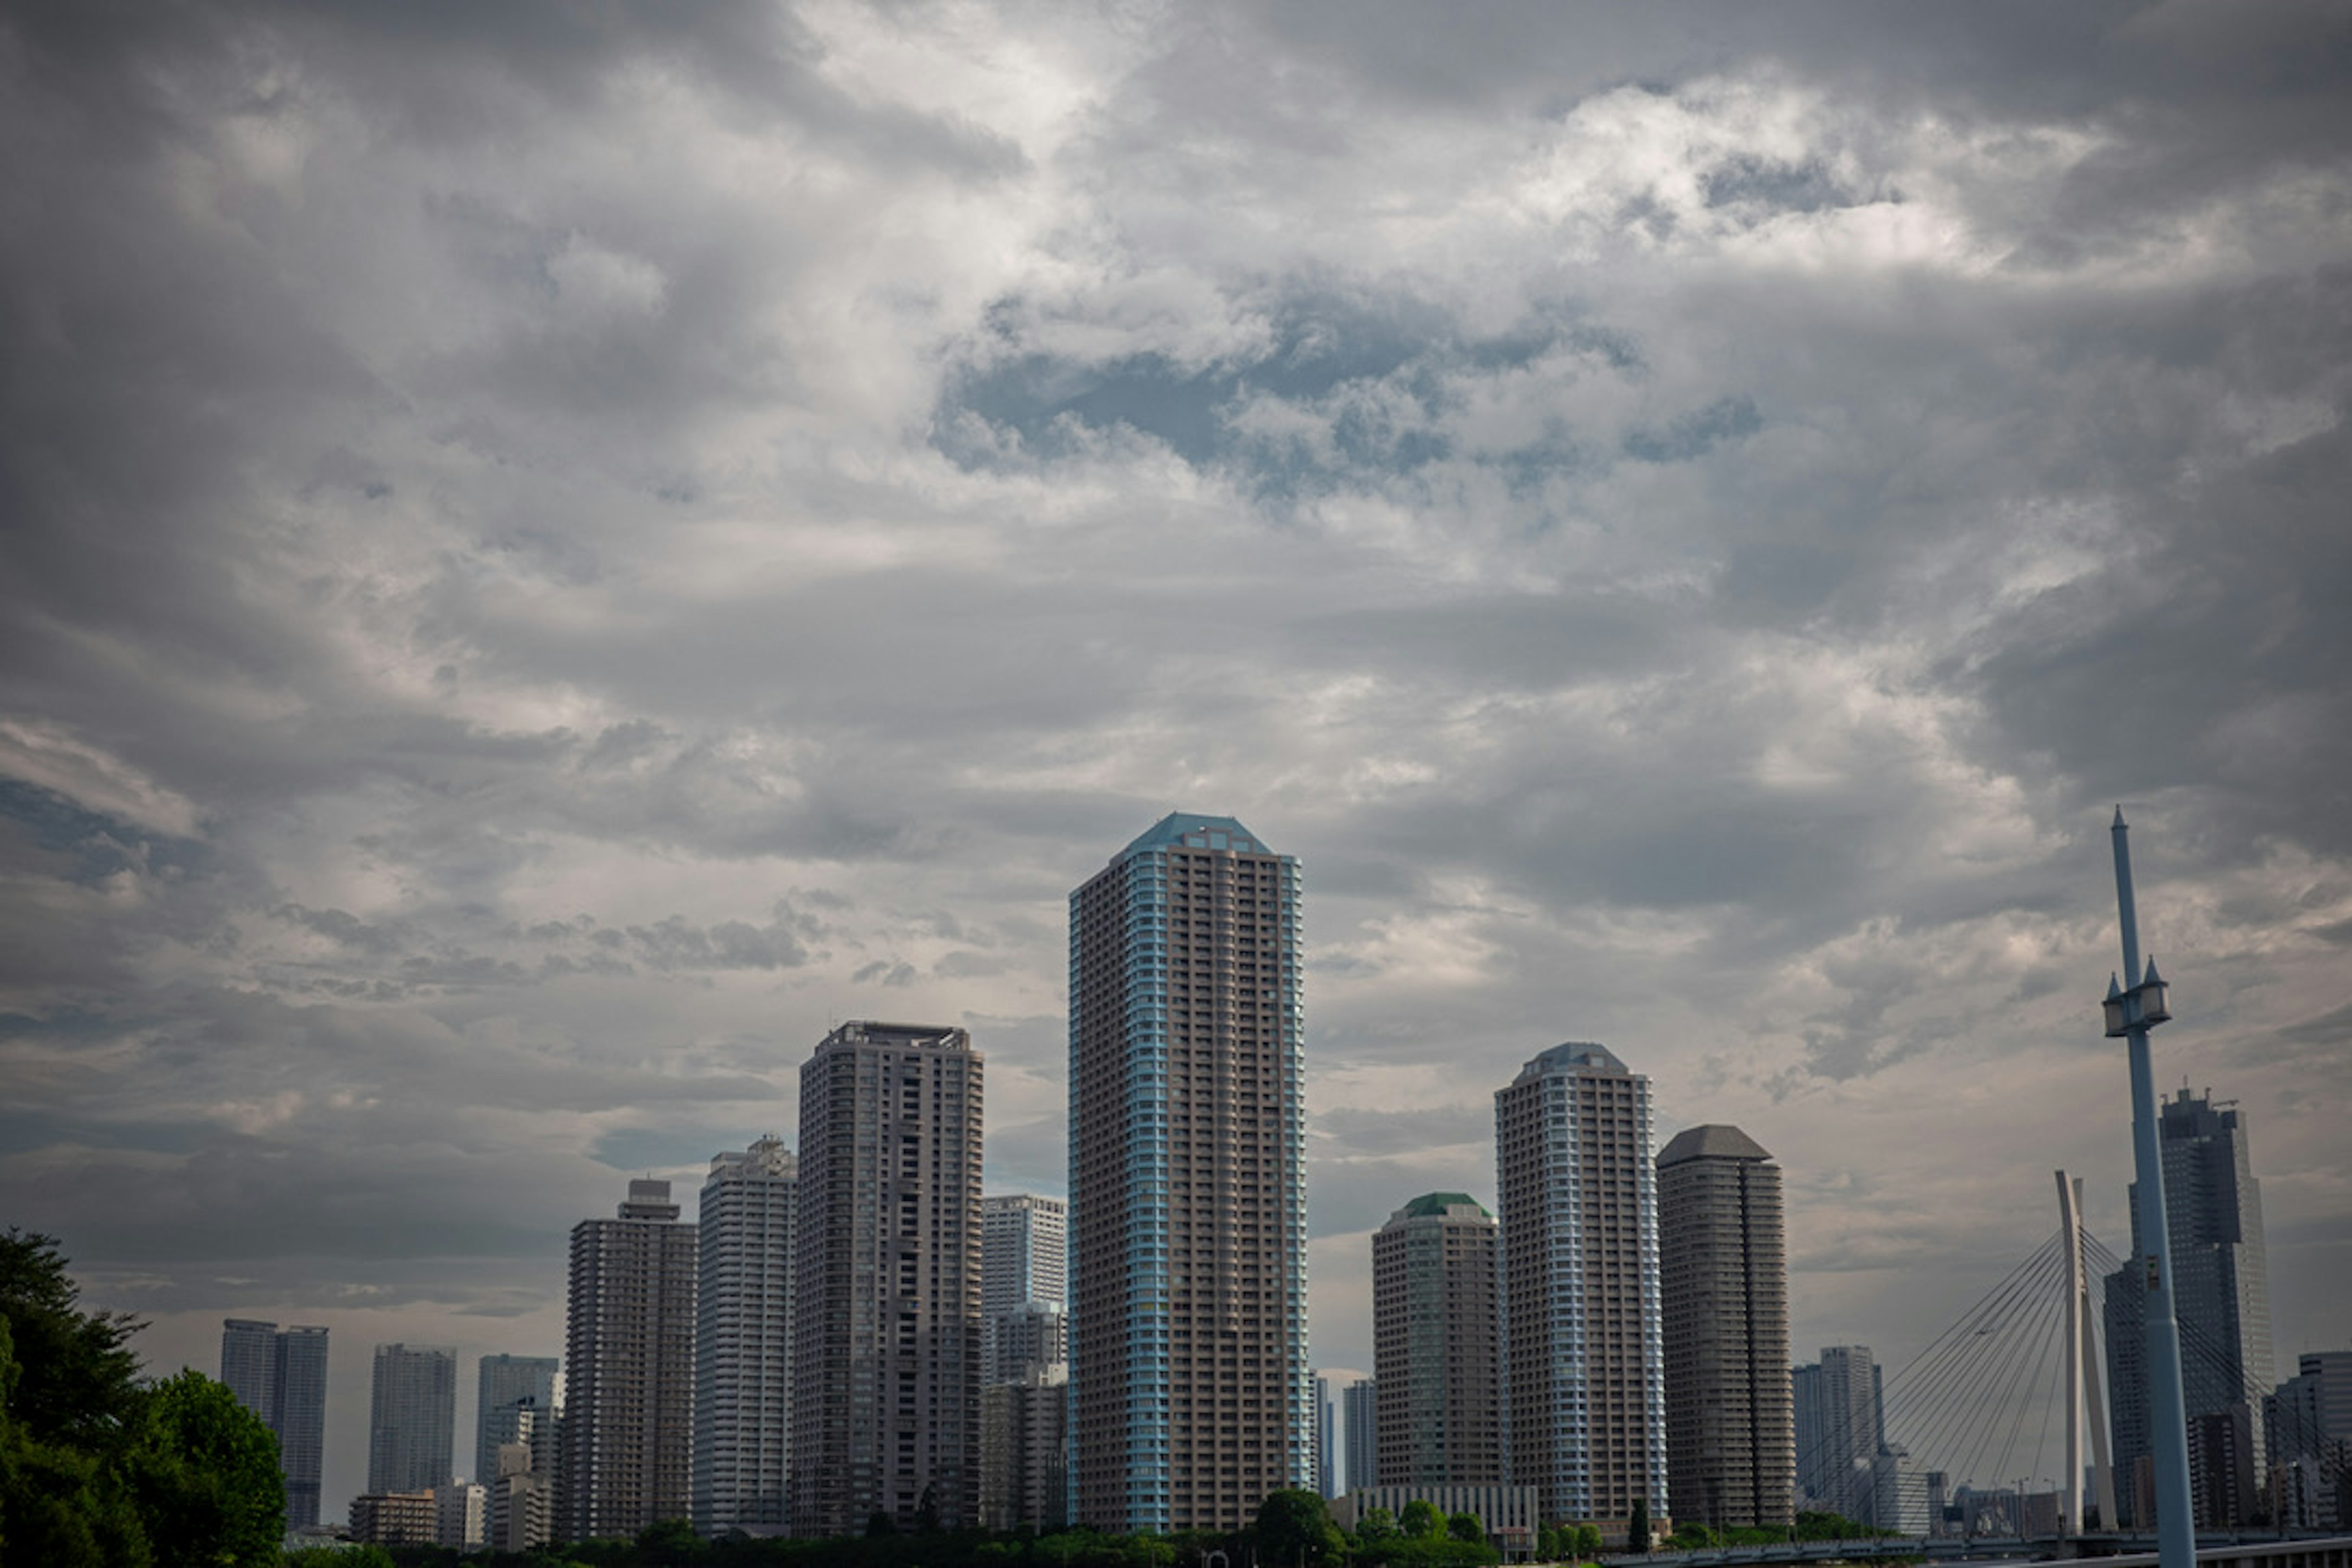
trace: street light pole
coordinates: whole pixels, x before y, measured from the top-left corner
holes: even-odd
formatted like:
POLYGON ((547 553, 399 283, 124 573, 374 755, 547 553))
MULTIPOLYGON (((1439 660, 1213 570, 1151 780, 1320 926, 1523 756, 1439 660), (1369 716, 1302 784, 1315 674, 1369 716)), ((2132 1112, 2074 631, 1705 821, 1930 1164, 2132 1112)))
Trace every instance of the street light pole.
POLYGON ((2147 1030, 2169 1018, 2163 983, 2151 958, 2143 969, 2140 963, 2126 825, 2118 805, 2111 829, 2120 922, 2124 975, 2134 981, 2126 990, 2113 976, 2105 1005, 2107 1037, 2126 1039, 2133 1112, 2137 1214, 2144 1253, 2131 1265, 2143 1279, 2152 1454, 2157 1509, 2159 1568, 2195 1568, 2196 1557, 2179 1335, 2174 1306, 2173 1268, 2162 1173, 2160 1139, 2147 1030))

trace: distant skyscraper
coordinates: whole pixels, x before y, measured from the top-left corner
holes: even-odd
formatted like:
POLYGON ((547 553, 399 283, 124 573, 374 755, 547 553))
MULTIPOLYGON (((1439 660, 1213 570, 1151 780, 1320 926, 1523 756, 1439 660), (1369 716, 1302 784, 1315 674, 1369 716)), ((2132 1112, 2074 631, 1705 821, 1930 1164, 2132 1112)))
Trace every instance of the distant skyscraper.
POLYGON ((1371 1241, 1375 1361, 1378 1393, 1376 1484, 1386 1486, 1491 1485, 1502 1480, 1500 1380, 1496 1291, 1496 1224, 1491 1213, 1463 1193, 1435 1193, 1416 1198, 1394 1213, 1371 1241))
POLYGON ((1798 1486, 1813 1506, 1867 1522, 1874 1497, 1870 1465, 1885 1444, 1881 1373, 1868 1346, 1823 1346, 1818 1363, 1795 1368, 1792 1377, 1798 1486))
POLYGON ((774 1137, 765 1137, 742 1151, 715 1155, 700 1195, 691 1515, 697 1530, 714 1536, 740 1525, 783 1526, 787 1521, 793 1295, 798 1184, 795 1157, 774 1137))
POLYGON ((457 1353, 454 1348, 414 1346, 396 1342, 376 1346, 373 1369, 368 1491, 372 1494, 391 1494, 441 1488, 453 1479, 457 1353))
POLYGON ((1648 1081, 1599 1045, 1569 1042, 1541 1053, 1496 1096, 1502 1258, 1501 1278, 1507 1445, 1511 1484, 1538 1487, 1545 1521, 1597 1521, 1606 1536, 1622 1537, 1637 1500, 1655 1521, 1667 1517, 1655 1186, 1648 1081))
POLYGON ((1173 814, 1138 837, 1070 898, 1070 1170, 1075 1486, 1078 1523, 1117 1531, 1233 1531, 1248 1524, 1269 1492, 1310 1484, 1312 1373, 1307 1361, 1298 868, 1230 818, 1173 814))
POLYGON ((2304 1352, 2296 1377, 2282 1382, 2266 1404, 2264 1424, 2273 1523, 2282 1528, 2341 1529, 2352 1523, 2352 1352, 2304 1352))
POLYGON ((472 1480, 487 1486, 498 1479, 498 1447, 517 1440, 514 1412, 521 1400, 530 1399, 534 1410, 548 1415, 554 1408, 553 1389, 560 1364, 559 1358, 494 1354, 480 1356, 478 1366, 477 1436, 472 1480))
POLYGON ((829 1034, 800 1072, 801 1194, 794 1279, 792 1529, 803 1537, 860 1533, 877 1511, 911 1529, 931 1519, 947 1527, 978 1523, 981 1475, 982 1059, 961 1027, 851 1021, 829 1034))
POLYGON ((1343 1490, 1350 1492, 1378 1485, 1378 1410, 1379 1390, 1376 1378, 1362 1378, 1343 1389, 1340 1397, 1343 1440, 1343 1490))
POLYGON ((1735 1126, 1707 1125, 1679 1132, 1657 1155, 1662 1321, 1669 1491, 1677 1520, 1719 1527, 1784 1526, 1791 1522, 1795 1479, 1787 1280, 1780 1171, 1767 1152, 1735 1126))
POLYGON ((264 1420, 278 1439, 289 1529, 311 1528, 319 1522, 329 1330, 323 1327, 296 1325, 279 1332, 275 1323, 227 1319, 223 1328, 222 1380, 246 1406, 264 1420))
POLYGON ((1040 1302, 1060 1310, 1066 1303, 1066 1204, 1063 1200, 1023 1194, 984 1196, 982 1205, 982 1258, 983 1378, 990 1382, 1018 1376, 1014 1369, 1002 1363, 997 1348, 1000 1319, 1030 1302, 1040 1302))
MULTIPOLYGON (((2160 1104, 2158 1133, 2174 1279, 2174 1298, 2198 1524, 2201 1529, 2243 1525, 2260 1507, 2258 1468, 2265 1447, 2262 1406, 2275 1386, 2263 1217, 2242 1112, 2233 1104, 2183 1090, 2160 1104)), ((2137 1516, 2134 1475, 2151 1450, 2147 1391, 2144 1271, 2137 1260, 2147 1249, 2133 1199, 2133 1259, 2106 1279, 2105 1307, 2119 1509, 2137 1528, 2153 1523, 2137 1516)))
POLYGON ((1328 1499, 1339 1495, 1336 1461, 1338 1457, 1334 1401, 1328 1379, 1318 1373, 1314 1378, 1313 1395, 1316 1419, 1315 1468, 1317 1492, 1328 1499))
POLYGON ((656 1522, 689 1514, 698 1227, 681 1220, 667 1181, 634 1178, 614 1219, 583 1221, 572 1231, 565 1361, 567 1388, 564 1417, 558 1425, 559 1457, 553 1534, 560 1541, 632 1536, 656 1522))

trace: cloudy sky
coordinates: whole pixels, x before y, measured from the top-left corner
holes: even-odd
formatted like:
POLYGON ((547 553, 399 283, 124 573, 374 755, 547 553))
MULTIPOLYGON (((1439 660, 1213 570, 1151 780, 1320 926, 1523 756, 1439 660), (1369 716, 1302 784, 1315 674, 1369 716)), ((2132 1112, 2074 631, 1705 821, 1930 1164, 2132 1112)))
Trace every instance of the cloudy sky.
POLYGON ((2281 1353, 2352 1343, 2352 12, 2344 5, 1387 6, 1371 4, 26 4, 0 20, 0 1219, 61 1235, 93 1300, 146 1313, 151 1360, 215 1368, 224 1314, 331 1325, 330 1513, 363 1481, 368 1347, 416 1339, 477 1352, 560 1349, 564 1235, 647 1170, 693 1184, 710 1152, 796 1125, 796 1068, 832 1022, 858 1016, 965 1023, 987 1057, 990 1190, 1062 1190, 1066 894, 1168 809, 1231 813, 1307 868, 1316 1357, 1368 1365, 1367 1230, 1423 1190, 1492 1191, 1491 1092, 1545 1046, 1596 1038, 1652 1078, 1661 1128, 1737 1121, 1787 1169, 1798 1349, 1860 1338, 1897 1367, 2054 1227, 2053 1166, 2086 1178, 2094 1228, 2126 1245, 2126 1079, 2096 1012, 2116 954, 2106 821, 2133 815, 2145 932, 2176 987, 2158 1067, 2246 1109, 2263 1194, 2281 1353))

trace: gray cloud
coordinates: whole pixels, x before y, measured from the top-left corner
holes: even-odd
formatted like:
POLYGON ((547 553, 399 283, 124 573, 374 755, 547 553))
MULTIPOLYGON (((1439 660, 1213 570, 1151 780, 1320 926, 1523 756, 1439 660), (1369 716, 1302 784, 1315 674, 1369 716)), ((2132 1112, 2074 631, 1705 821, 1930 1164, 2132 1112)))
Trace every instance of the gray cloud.
MULTIPOLYGON (((1489 1191, 1488 1094, 1545 1045, 1599 1037, 1655 1079, 1662 1125, 1739 1121, 1788 1166, 1800 1343, 1861 1336, 1895 1357, 1988 1259, 2039 1238, 2050 1165, 2083 1169, 2105 1233, 2121 1224, 2120 1087, 2095 1023, 2113 947, 2104 826, 2118 799, 2138 825, 2144 920, 2182 1004, 2162 1055, 2259 1116, 2282 1346, 2309 1342, 2346 1289, 2341 952, 2352 924, 2347 490, 2347 60, 2340 7, 2132 4, 1955 8, 1208 5, 1127 19, 1062 10, 252 4, 16 6, 0 26, 0 1183, 110 1293, 158 1317, 152 1353, 205 1358, 225 1311, 317 1312, 345 1334, 551 1349, 563 1233, 646 1168, 691 1185, 709 1152, 795 1122, 796 1064, 845 1016, 969 1020, 988 1059, 991 1184, 1060 1184, 1066 894, 1162 811, 1234 811, 1307 868, 1313 1232, 1327 1260, 1419 1191, 1489 1191)), ((1320 1271, 1318 1354, 1365 1365, 1361 1278, 1320 1271)))

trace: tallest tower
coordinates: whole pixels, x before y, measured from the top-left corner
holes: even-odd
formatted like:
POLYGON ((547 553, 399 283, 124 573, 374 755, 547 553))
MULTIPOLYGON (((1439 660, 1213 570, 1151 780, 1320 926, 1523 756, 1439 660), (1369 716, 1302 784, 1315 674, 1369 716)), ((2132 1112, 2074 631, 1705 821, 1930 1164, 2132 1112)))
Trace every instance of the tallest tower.
POLYGON ((1271 1491, 1310 1485, 1311 1376, 1307 1350, 1298 868, 1231 818, 1174 814, 1133 841, 1071 898, 1069 1190, 1076 1508, 1080 1523, 1120 1531, 1240 1529, 1271 1491))

